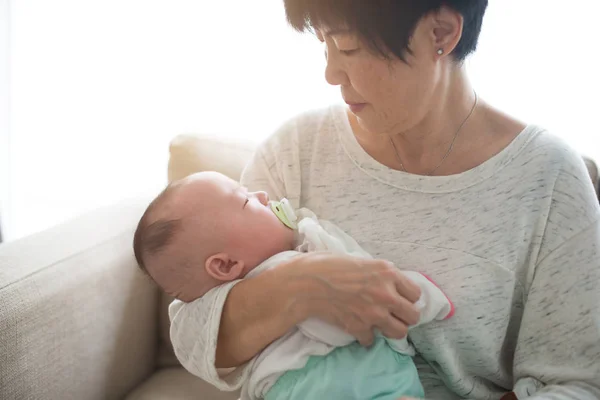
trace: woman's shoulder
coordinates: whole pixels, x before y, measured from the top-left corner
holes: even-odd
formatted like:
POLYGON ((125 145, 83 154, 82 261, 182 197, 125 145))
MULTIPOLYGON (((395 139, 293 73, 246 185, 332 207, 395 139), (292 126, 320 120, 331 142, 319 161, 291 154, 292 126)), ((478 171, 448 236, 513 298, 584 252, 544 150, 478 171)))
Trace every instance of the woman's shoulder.
POLYGON ((496 180, 492 181, 499 199, 500 204, 510 204, 511 200, 516 201, 514 208, 515 212, 523 212, 521 218, 537 222, 531 224, 541 229, 537 234, 542 238, 539 259, 543 258, 598 219, 600 208, 595 190, 584 162, 582 154, 578 151, 563 137, 540 126, 528 125, 513 142, 508 150, 509 156, 502 160, 503 164, 496 180))
POLYGON ((527 151, 523 152, 526 156, 523 161, 531 163, 532 167, 544 173, 545 177, 552 180, 552 208, 568 210, 567 214, 573 219, 578 215, 586 220, 596 219, 599 210, 597 194, 587 165, 581 152, 576 150, 568 141, 554 133, 539 127, 530 127, 538 132, 532 138, 526 147, 527 151))
POLYGON ((523 133, 527 135, 527 139, 518 157, 524 163, 537 168, 541 168, 554 175, 561 175, 566 172, 569 175, 587 175, 587 170, 582 153, 578 151, 563 137, 543 127, 535 125, 529 125, 523 133))
POLYGON ((314 153, 324 154, 330 151, 339 151, 340 146, 337 145, 338 136, 335 132, 339 124, 338 120, 343 109, 337 105, 325 108, 310 110, 299 114, 289 119, 284 123, 272 134, 258 146, 255 153, 244 169, 241 179, 244 185, 253 190, 266 190, 272 198, 287 197, 294 207, 299 207, 302 189, 303 168, 308 165, 314 165, 314 153))
POLYGON ((316 142, 321 142, 324 140, 332 141, 337 139, 336 131, 339 125, 339 120, 343 115, 344 111, 342 106, 338 105, 332 105, 328 107, 311 109, 299 113, 289 118, 283 123, 271 134, 259 144, 258 149, 264 155, 274 154, 281 155, 291 151, 297 152, 306 147, 313 147, 316 142))

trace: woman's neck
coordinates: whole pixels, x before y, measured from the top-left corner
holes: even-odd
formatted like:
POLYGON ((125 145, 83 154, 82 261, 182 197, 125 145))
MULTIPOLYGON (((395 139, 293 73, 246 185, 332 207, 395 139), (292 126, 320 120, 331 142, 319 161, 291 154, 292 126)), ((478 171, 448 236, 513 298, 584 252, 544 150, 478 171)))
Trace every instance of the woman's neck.
POLYGON ((395 143, 402 159, 420 164, 426 162, 427 158, 437 158, 440 152, 445 153, 460 128, 459 136, 466 131, 472 123, 477 112, 474 108, 477 96, 467 78, 463 68, 457 68, 449 71, 430 99, 429 110, 421 120, 414 126, 399 132, 392 132, 391 136, 395 143))

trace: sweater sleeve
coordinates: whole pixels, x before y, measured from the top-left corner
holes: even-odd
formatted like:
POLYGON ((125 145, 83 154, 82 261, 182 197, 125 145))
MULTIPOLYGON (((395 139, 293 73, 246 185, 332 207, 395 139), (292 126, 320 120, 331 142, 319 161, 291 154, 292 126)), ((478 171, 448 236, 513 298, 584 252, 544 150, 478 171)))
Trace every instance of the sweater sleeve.
POLYGON ((558 247, 537 264, 526 301, 514 361, 515 391, 519 399, 544 400, 585 400, 600 399, 600 258, 600 220, 596 219, 582 231, 558 247))
POLYGON ((554 185, 539 256, 528 270, 523 312, 513 361, 514 389, 519 399, 544 400, 585 400, 600 399, 600 207, 581 156, 571 151, 561 153, 562 165, 554 185))

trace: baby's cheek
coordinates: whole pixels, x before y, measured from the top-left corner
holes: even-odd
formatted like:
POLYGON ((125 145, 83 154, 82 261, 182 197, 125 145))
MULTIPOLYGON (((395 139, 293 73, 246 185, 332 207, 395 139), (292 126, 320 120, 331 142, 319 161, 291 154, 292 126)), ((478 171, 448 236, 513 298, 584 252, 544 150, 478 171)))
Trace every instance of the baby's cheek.
POLYGON ((260 229, 260 235, 262 239, 270 245, 270 252, 276 253, 290 249, 288 245, 290 241, 289 238, 293 238, 293 231, 287 227, 271 212, 265 219, 260 229))
POLYGON ((270 212, 265 215, 261 224, 260 231, 261 229, 261 236, 268 238, 276 238, 281 235, 284 225, 277 217, 274 213, 270 212))

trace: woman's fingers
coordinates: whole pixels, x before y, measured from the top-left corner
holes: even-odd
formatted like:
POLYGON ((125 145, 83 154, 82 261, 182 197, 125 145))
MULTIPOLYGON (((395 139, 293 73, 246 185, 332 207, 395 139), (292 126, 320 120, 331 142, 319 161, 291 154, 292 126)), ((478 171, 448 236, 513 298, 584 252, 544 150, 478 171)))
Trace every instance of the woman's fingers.
POLYGON ((362 346, 368 347, 372 345, 374 341, 374 333, 371 331, 367 330, 365 331, 361 331, 354 333, 348 332, 353 335, 362 346))
POLYGON ((408 333, 408 326, 404 323, 393 316, 391 314, 384 323, 378 325, 379 330, 380 329, 382 334, 386 337, 393 339, 402 339, 406 337, 408 333))
POLYGON ((394 303, 391 307, 390 311, 393 316, 402 322, 409 326, 417 325, 420 317, 420 313, 417 309, 413 303, 402 297, 398 296, 398 297, 394 303))
POLYGON ((420 287, 394 267, 393 267, 396 273, 396 277, 395 282, 397 292, 403 297, 409 301, 413 303, 417 302, 421 296, 421 291, 420 287))

